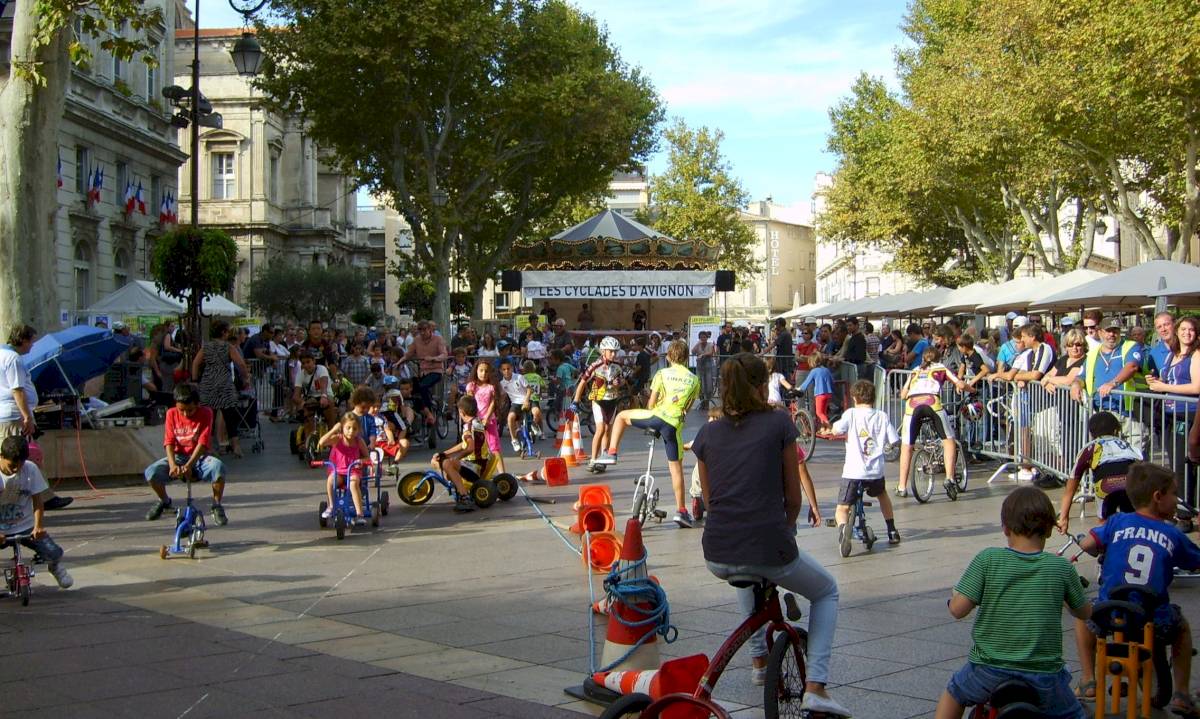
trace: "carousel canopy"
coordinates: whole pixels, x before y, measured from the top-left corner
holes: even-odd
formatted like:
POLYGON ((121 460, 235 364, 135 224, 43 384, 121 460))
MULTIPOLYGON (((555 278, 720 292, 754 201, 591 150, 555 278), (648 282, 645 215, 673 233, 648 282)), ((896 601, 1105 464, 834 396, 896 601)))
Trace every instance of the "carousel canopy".
POLYGON ((591 239, 612 239, 620 241, 631 241, 649 239, 673 239, 610 209, 602 212, 584 221, 553 236, 552 241, 581 242, 591 239))
POLYGON ((513 268, 521 270, 655 270, 715 270, 719 248, 704 243, 671 238, 613 210, 606 210, 547 239, 517 242, 512 251, 513 268))

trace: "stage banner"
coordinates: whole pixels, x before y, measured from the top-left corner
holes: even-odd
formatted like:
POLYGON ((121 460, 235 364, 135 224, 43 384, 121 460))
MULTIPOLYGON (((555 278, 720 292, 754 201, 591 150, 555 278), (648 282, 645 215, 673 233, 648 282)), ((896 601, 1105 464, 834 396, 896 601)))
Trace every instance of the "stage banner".
POLYGON ((564 299, 597 300, 613 299, 622 300, 686 300, 711 298, 714 292, 715 271, 618 271, 522 271, 522 294, 525 301, 564 299))

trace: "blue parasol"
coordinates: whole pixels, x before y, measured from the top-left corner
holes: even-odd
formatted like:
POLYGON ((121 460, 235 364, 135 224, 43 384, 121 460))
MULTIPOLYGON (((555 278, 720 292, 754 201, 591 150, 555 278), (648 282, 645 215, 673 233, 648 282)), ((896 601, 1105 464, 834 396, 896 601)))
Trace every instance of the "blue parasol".
POLYGON ((84 326, 76 326, 44 336, 36 341, 29 352, 22 356, 22 361, 29 371, 39 394, 65 389, 74 392, 79 385, 105 373, 117 358, 130 347, 131 339, 121 335, 115 335, 108 329, 84 326))

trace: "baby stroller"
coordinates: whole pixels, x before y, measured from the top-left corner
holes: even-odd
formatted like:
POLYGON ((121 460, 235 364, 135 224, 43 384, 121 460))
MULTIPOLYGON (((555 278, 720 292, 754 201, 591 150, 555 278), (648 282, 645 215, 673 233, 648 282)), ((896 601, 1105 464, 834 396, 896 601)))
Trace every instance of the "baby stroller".
POLYGON ((261 453, 265 447, 258 418, 258 404, 254 392, 247 390, 239 393, 239 400, 235 410, 238 417, 236 431, 239 440, 251 441, 251 451, 255 453, 261 453))

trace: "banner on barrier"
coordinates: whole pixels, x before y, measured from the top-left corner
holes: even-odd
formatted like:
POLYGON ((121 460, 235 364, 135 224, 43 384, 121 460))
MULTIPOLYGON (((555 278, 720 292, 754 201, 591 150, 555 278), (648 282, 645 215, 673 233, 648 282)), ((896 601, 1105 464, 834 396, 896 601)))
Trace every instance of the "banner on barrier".
POLYGON ((578 299, 683 300, 712 298, 714 291, 715 271, 631 271, 522 271, 522 296, 526 300, 561 299, 578 299))

